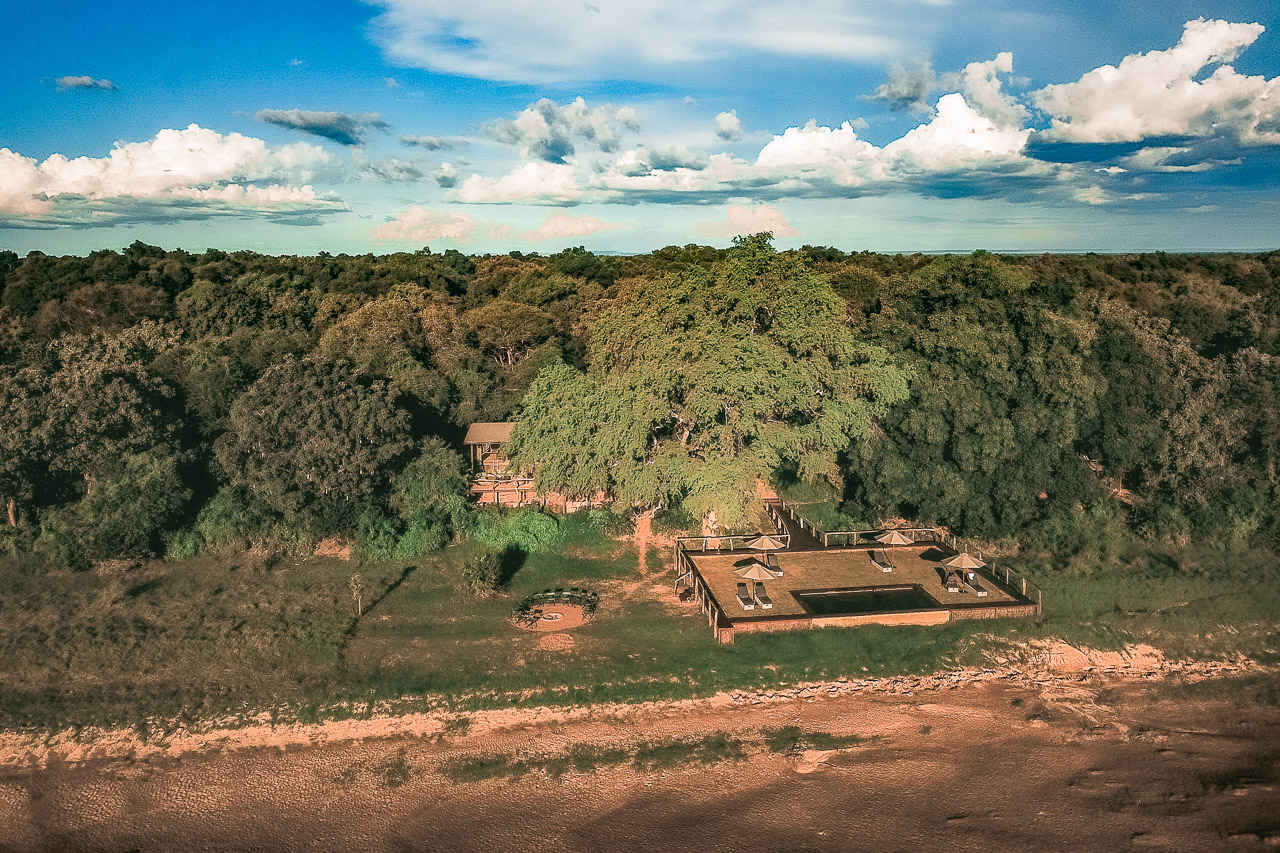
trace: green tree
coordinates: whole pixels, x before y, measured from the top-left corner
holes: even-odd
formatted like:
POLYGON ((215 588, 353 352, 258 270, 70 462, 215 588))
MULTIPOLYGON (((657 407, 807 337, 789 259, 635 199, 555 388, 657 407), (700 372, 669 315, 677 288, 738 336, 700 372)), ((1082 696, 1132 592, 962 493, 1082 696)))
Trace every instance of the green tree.
POLYGON ((586 372, 563 366, 545 369, 528 392, 511 444, 515 461, 535 470, 540 487, 581 497, 605 490, 625 505, 652 506, 680 502, 697 515, 714 513, 719 523, 731 527, 745 522, 757 478, 768 476, 783 463, 794 464, 805 478, 841 482, 837 456, 852 441, 871 437, 873 419, 907 394, 907 374, 891 363, 884 350, 857 338, 845 323, 845 305, 825 280, 794 259, 774 253, 767 234, 741 240, 724 261, 659 278, 631 279, 620 284, 617 296, 600 304, 591 324, 586 372))
POLYGON ((370 379, 345 363, 310 360, 289 360, 266 371, 231 407, 229 431, 215 445, 219 461, 233 483, 244 485, 271 507, 291 518, 305 516, 329 520, 357 517, 366 505, 384 496, 394 471, 411 448, 409 419, 393 390, 383 381, 370 379))
POLYGON ((907 360, 916 373, 909 400, 885 416, 881 440, 856 442, 849 455, 850 495, 862 515, 891 512, 983 535, 1008 535, 1031 523, 1045 508, 1080 501, 1083 478, 1075 475, 1082 464, 1074 448, 1083 426, 1094 416, 1099 380, 1086 365, 1091 326, 1064 313, 1032 289, 1030 278, 983 252, 970 257, 939 259, 916 274, 891 280, 882 288, 877 309, 868 314, 867 329, 874 339, 907 360))

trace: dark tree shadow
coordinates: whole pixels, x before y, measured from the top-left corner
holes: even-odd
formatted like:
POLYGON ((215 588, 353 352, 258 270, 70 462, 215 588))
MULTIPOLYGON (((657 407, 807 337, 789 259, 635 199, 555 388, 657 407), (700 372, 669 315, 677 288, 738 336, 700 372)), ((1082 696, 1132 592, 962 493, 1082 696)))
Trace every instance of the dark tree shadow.
POLYGON ((499 588, 504 587, 525 564, 528 554, 524 549, 516 545, 508 545, 499 555, 500 573, 498 583, 499 588))

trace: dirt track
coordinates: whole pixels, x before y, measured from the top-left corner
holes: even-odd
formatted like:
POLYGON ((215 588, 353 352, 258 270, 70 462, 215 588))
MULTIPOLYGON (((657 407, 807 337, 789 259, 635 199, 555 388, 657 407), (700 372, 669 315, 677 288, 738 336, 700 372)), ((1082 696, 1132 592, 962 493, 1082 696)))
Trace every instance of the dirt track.
POLYGON ((1072 671, 1073 661, 1059 660, 1066 671, 1054 677, 906 683, 881 691, 801 691, 799 695, 725 697, 714 703, 675 703, 642 711, 483 718, 466 734, 375 739, 286 750, 260 748, 217 754, 17 771, 0 778, 0 850, 511 850, 535 847, 546 850, 918 850, 945 845, 947 849, 1112 851, 1137 847, 1186 851, 1274 849, 1280 842, 1280 708, 1219 702, 1152 701, 1146 676, 1132 672, 1072 671), (760 728, 787 726, 879 739, 844 751, 784 757, 756 749, 747 760, 645 774, 623 764, 555 781, 537 771, 518 780, 451 784, 438 773, 442 761, 490 753, 555 755, 574 744, 619 745, 723 731, 758 742, 760 728))

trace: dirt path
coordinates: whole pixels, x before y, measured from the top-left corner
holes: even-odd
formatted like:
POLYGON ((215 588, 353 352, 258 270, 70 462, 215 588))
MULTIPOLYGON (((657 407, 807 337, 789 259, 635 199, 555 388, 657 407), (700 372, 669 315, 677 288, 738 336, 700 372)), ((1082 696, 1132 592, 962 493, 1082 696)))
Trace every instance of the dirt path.
POLYGON ((1273 849, 1280 840, 1280 708, 1224 702, 1174 702, 1153 697, 1139 672, 1095 670, 1037 680, 897 681, 878 692, 819 691, 807 696, 723 696, 712 702, 508 720, 509 726, 478 718, 470 730, 304 748, 258 749, 228 754, 48 769, 0 776, 0 850, 284 850, 461 851, 529 848, 572 852, 612 849, 804 851, 954 849, 1112 851, 1137 847, 1189 851, 1273 849), (517 778, 453 784, 440 773, 448 762, 471 756, 560 756, 575 745, 624 748, 657 739, 698 737, 719 732, 755 743, 745 759, 647 772, 624 763, 553 779, 539 770, 517 778), (801 755, 775 754, 761 747, 761 729, 787 726, 866 739, 850 749, 801 755))
POLYGON ((655 575, 665 571, 666 566, 656 571, 651 569, 648 562, 649 549, 654 546, 654 537, 652 529, 652 520, 657 511, 655 508, 637 516, 632 540, 637 550, 639 576, 638 580, 619 583, 619 598, 626 599, 631 598, 645 591, 646 597, 658 599, 672 605, 679 605, 673 593, 668 589, 665 582, 655 583, 655 575))

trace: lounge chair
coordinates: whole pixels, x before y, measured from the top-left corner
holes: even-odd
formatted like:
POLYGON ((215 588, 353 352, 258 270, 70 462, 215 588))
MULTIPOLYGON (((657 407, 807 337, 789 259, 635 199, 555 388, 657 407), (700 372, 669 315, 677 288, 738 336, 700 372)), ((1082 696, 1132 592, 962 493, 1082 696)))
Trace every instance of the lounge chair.
POLYGON ((948 593, 961 593, 961 583, 959 578, 954 572, 948 572, 944 580, 944 587, 948 593))
POLYGON ((971 577, 967 584, 969 587, 977 597, 988 597, 988 592, 976 579, 971 577))
POLYGON ((782 577, 784 573, 779 564, 778 558, 776 554, 768 554, 766 558, 766 568, 777 577, 782 577))
POLYGON ((754 586, 754 593, 755 599, 759 604, 762 609, 773 609, 773 603, 766 591, 764 584, 761 582, 756 582, 754 586))
POLYGON ((887 553, 883 551, 871 550, 869 553, 870 560, 876 568, 885 573, 892 572, 894 567, 887 553))
POLYGON ((737 583, 737 597, 743 610, 755 610, 755 601, 748 591, 747 583, 737 583))

